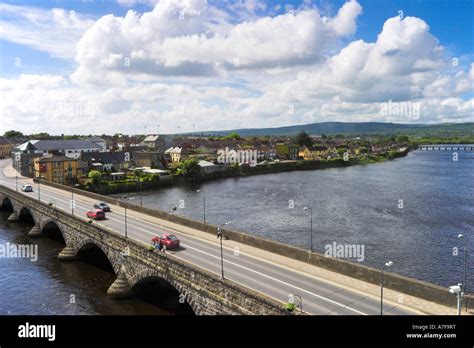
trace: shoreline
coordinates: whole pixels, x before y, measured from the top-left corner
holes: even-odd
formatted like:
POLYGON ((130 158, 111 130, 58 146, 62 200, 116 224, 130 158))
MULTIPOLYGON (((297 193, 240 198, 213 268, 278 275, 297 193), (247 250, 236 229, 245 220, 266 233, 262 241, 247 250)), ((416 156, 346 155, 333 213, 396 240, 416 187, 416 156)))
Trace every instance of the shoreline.
MULTIPOLYGON (((403 152, 392 152, 391 155, 387 152, 364 159, 356 158, 351 158, 348 162, 340 158, 328 160, 298 160, 281 162, 272 164, 262 165, 254 167, 244 166, 236 168, 230 168, 220 172, 216 172, 202 176, 198 180, 190 181, 181 176, 174 176, 173 181, 166 185, 160 184, 155 187, 149 187, 140 191, 143 192, 159 190, 164 187, 177 186, 185 184, 197 184, 222 179, 248 177, 258 175, 284 173, 298 171, 321 170, 335 168, 342 168, 360 165, 367 165, 381 163, 399 158, 406 157, 410 151, 417 149, 413 147, 407 147, 403 152)), ((107 193, 102 194, 111 195, 123 193, 130 193, 139 192, 137 189, 107 193)))

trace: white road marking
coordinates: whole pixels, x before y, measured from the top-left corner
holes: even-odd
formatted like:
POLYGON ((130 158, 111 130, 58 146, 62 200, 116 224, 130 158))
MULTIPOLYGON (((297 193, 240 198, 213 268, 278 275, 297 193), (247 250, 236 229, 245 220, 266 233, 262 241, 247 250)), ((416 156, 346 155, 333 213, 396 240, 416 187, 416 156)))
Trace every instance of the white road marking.
MULTIPOLYGON (((306 293, 313 296, 340 307, 346 308, 359 314, 364 315, 369 315, 365 313, 353 308, 338 302, 317 294, 291 284, 255 270, 249 268, 227 260, 223 260, 225 262, 249 271, 272 280, 285 285, 306 293)), ((217 259, 221 258, 196 248, 183 244, 187 248, 189 248, 201 253, 217 259)), ((46 192, 42 191, 42 195, 48 196, 58 201, 65 203, 69 203, 70 202, 58 198, 48 193, 48 189, 46 192)), ((154 234, 144 229, 132 224, 128 224, 128 225, 144 232, 151 235, 155 235, 154 234)), ((113 218, 108 218, 109 220, 113 220, 117 222, 122 222, 124 221, 113 218)), ((88 208, 78 204, 77 207, 87 210, 88 208)), ((68 210, 64 208, 58 208, 62 210, 68 212, 68 210)), ((81 204, 86 204, 86 202, 82 201, 81 204)), ((161 226, 163 229, 168 227, 161 226)), ((124 215, 117 212, 118 215, 124 215)), ((109 227, 104 224, 106 228, 109 227)), ((60 194, 64 196, 66 194, 60 194)), ((185 259, 179 258, 185 261, 185 259)), ((31 198, 38 199, 33 197, 31 198)), ((244 285, 248 287, 248 285, 244 285)))

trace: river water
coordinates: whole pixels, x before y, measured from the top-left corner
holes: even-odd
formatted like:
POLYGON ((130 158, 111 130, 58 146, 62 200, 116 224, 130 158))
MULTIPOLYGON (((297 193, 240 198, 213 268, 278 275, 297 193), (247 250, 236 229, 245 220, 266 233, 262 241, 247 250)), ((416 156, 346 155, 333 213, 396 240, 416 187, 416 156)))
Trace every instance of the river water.
MULTIPOLYGON (((167 188, 143 194, 143 205, 168 211, 173 206, 179 207, 174 213, 198 219, 203 219, 203 190, 206 197, 206 221, 215 224, 231 221, 231 228, 264 237, 310 249, 310 211, 302 209, 307 206, 313 209, 313 249, 326 252, 326 245, 354 244, 364 247, 363 264, 380 268, 388 259, 394 263, 390 270, 396 273, 446 286, 463 281, 463 240, 456 237, 461 233, 466 236, 465 240, 472 255, 474 248, 474 152, 458 152, 458 161, 453 161, 453 153, 441 151, 413 151, 406 157, 382 163, 312 171, 304 171, 225 179, 194 185, 167 188)), ((474 255, 468 259, 468 287, 474 290, 474 255)), ((135 195, 134 203, 139 204, 141 199, 135 195)), ((361 257, 350 259, 359 262, 361 257)))
POLYGON ((116 315, 129 314, 141 314, 148 315, 168 313, 154 305, 138 298, 122 300, 114 300, 109 298, 106 293, 108 288, 115 279, 114 273, 80 260, 72 262, 62 262, 57 259, 58 253, 64 248, 64 244, 49 238, 38 238, 32 239, 27 236, 27 232, 33 226, 25 224, 6 222, 9 213, 0 210, 0 244, 4 246, 11 244, 22 245, 33 244, 38 246, 38 257, 36 261, 26 258, 0 258, 0 315, 33 315, 71 315, 94 314, 116 315))
MULTIPOLYGON (((416 151, 403 158, 378 164, 312 171, 291 172, 238 178, 230 178, 194 185, 165 188, 143 194, 143 205, 168 211, 171 206, 179 206, 174 213, 198 219, 203 218, 203 191, 206 197, 206 217, 208 222, 216 224, 231 221, 231 228, 309 249, 310 243, 310 213, 302 207, 311 207, 313 211, 313 242, 315 250, 324 251, 327 245, 340 244, 354 244, 364 247, 363 260, 352 260, 370 266, 379 267, 389 260, 394 262, 391 271, 445 286, 452 285, 462 281, 463 275, 462 241, 456 237, 463 232, 472 255, 474 248, 474 153, 460 152, 458 161, 452 161, 452 153, 432 151, 424 152, 416 151), (457 257, 452 249, 456 247, 461 248, 457 257)), ((106 291, 115 278, 111 272, 82 261, 58 262, 57 255, 65 245, 49 238, 31 239, 26 236, 29 225, 5 222, 7 212, 0 212, 0 243, 37 244, 41 257, 35 262, 25 259, 0 259, 0 314, 170 314, 158 306, 143 299, 114 300, 107 297, 106 291)), ((474 289, 473 255, 469 258, 468 283, 469 289, 474 289)), ((136 196, 132 202, 139 203, 140 198, 136 196)))

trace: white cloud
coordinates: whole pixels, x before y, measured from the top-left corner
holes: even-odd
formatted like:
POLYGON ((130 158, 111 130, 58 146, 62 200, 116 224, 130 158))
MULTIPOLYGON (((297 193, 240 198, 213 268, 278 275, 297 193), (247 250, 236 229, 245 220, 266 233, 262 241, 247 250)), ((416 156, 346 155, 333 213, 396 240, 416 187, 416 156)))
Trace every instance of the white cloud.
MULTIPOLYGON (((47 131, 53 133, 88 133, 143 132, 146 124, 150 128, 160 123, 160 131, 167 132, 202 130, 277 126, 327 121, 445 122, 454 121, 474 121, 473 99, 466 99, 474 80, 474 65, 453 68, 449 57, 422 18, 388 18, 374 43, 355 39, 342 47, 343 43, 356 33, 358 17, 363 9, 357 2, 348 2, 341 7, 335 16, 321 16, 315 7, 306 5, 286 14, 275 16, 262 16, 259 1, 238 3, 240 10, 260 14, 250 20, 234 23, 228 12, 210 5, 204 0, 161 0, 151 11, 141 14, 131 10, 123 17, 107 15, 94 22, 78 41, 75 57, 77 68, 70 77, 49 75, 22 75, 15 79, 0 79, 0 130, 18 128, 18 118, 25 132, 47 131), (382 115, 381 108, 389 101, 419 103, 422 111, 419 118, 402 115, 382 115), (237 57, 239 65, 234 66, 237 57)), ((57 28, 78 27, 84 23, 83 17, 60 10, 44 11, 57 28)), ((12 24, 25 33, 34 30, 28 26, 36 20, 26 10, 23 24, 12 24)), ((37 45, 54 42, 55 37, 63 38, 62 30, 58 35, 42 31, 46 37, 37 45)))
MULTIPOLYGON (((253 21, 231 24, 227 15, 203 0, 165 0, 158 3, 153 10, 140 15, 131 10, 123 17, 105 16, 98 20, 84 35, 78 44, 76 60, 80 67, 71 77, 78 83, 92 82, 97 83, 96 77, 100 74, 102 82, 125 83, 125 78, 134 78, 140 74, 160 76, 178 75, 185 76, 210 76, 231 70, 256 69, 267 70, 287 66, 295 67, 316 62, 331 48, 335 47, 341 37, 352 34, 355 28, 355 19, 360 14, 361 8, 359 4, 352 2, 345 4, 334 18, 324 20, 316 10, 308 10, 271 17, 263 17, 253 21), (128 57, 130 66, 124 63, 128 57)), ((263 8, 258 2, 239 2, 240 6, 246 6, 252 9, 263 8)))
POLYGON ((0 4, 0 34, 2 39, 34 48, 38 50, 48 52, 54 57, 67 58, 73 58, 76 52, 75 45, 82 35, 94 22, 91 18, 78 14, 74 11, 67 11, 63 9, 55 8, 48 10, 32 7, 7 4, 0 4))

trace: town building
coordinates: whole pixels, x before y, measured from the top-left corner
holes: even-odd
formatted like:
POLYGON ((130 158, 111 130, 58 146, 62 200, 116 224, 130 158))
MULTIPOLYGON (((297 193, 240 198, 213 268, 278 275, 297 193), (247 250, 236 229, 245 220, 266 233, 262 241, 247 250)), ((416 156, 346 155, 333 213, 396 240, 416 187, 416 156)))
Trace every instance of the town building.
POLYGON ((12 152, 13 162, 13 167, 22 175, 32 177, 35 170, 34 165, 34 161, 36 158, 52 156, 63 156, 74 159, 78 159, 83 152, 99 152, 101 148, 99 145, 85 140, 29 140, 13 148, 12 152))
POLYGON ((162 153, 157 151, 133 151, 131 154, 134 165, 138 167, 143 167, 154 168, 165 169, 167 166, 167 164, 163 157, 162 153))
POLYGON ((305 160, 317 160, 328 157, 327 156, 327 152, 328 150, 326 146, 305 146, 301 148, 300 147, 299 156, 305 160))
POLYGON ((107 141, 104 139, 94 136, 86 139, 85 140, 95 144, 99 146, 100 148, 100 152, 104 152, 107 151, 108 147, 107 146, 107 141))
POLYGON ((13 148, 25 141, 25 139, 13 137, 8 137, 0 136, 0 159, 5 158, 7 158, 11 156, 13 148))
POLYGON ((169 155, 171 158, 171 162, 173 163, 177 163, 181 162, 185 160, 189 157, 189 151, 184 147, 171 147, 165 151, 165 154, 169 155))
POLYGON ((42 157, 34 159, 34 177, 61 184, 70 185, 78 182, 78 178, 82 177, 82 170, 78 168, 78 161, 79 160, 64 156, 51 156, 47 157, 42 157))
POLYGON ((226 169, 224 165, 219 164, 217 165, 211 162, 203 160, 199 160, 198 164, 201 168, 201 172, 204 174, 210 174, 216 172, 222 171, 226 169))
POLYGON ((158 151, 159 152, 163 152, 165 148, 165 140, 159 135, 149 135, 145 137, 145 139, 138 145, 143 146, 145 146, 152 150, 158 151))
POLYGON ((110 172, 121 171, 129 169, 131 160, 130 155, 125 152, 91 152, 87 153, 82 153, 81 158, 86 163, 88 170, 96 170, 110 172))
POLYGON ((298 145, 283 143, 276 143, 275 146, 276 151, 278 156, 279 157, 283 159, 289 159, 294 160, 298 159, 299 153, 299 147, 298 145))

